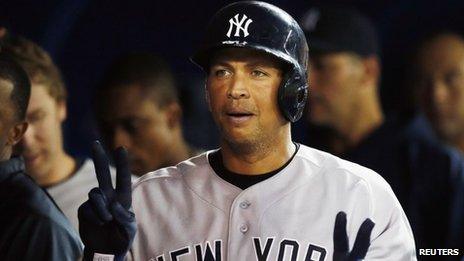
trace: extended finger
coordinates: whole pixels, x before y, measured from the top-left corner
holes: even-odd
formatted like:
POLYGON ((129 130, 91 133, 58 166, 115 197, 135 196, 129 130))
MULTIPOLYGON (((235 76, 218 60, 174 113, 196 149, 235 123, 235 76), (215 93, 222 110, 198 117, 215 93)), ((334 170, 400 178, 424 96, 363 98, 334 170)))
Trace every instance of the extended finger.
POLYGON ((106 196, 110 201, 114 196, 114 190, 112 186, 110 173, 109 166, 109 161, 103 148, 99 141, 95 141, 92 148, 93 160, 96 174, 99 185, 99 187, 106 196))
POLYGON ((337 253, 347 253, 349 248, 348 241, 348 237, 346 231, 346 223, 347 225, 346 213, 341 211, 337 213, 334 229, 334 252, 337 253))
POLYGON ((131 205, 131 176, 128 161, 127 151, 124 147, 120 147, 116 149, 114 155, 117 172, 116 177, 116 193, 118 200, 121 204, 126 210, 130 209, 131 205))
POLYGON ((368 249, 370 245, 370 239, 371 233, 375 225, 376 224, 372 221, 368 217, 362 224, 359 229, 357 234, 353 248, 350 254, 350 258, 354 260, 364 259, 367 253, 368 249))

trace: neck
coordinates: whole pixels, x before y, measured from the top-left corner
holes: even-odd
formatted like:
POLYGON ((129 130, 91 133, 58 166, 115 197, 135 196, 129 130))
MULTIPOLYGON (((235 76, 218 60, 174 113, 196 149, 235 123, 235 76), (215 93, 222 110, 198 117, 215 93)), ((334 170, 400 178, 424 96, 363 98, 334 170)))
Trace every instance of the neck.
POLYGON ((347 121, 341 122, 340 126, 337 127, 337 131, 341 137, 343 141, 343 145, 338 144, 338 152, 341 153, 345 151, 351 147, 357 146, 360 142, 381 125, 384 121, 384 116, 381 109, 379 99, 375 94, 375 98, 367 99, 363 99, 362 98, 363 102, 358 103, 356 108, 354 108, 350 116, 345 119, 347 121))
POLYGON ((239 150, 223 139, 221 143, 221 151, 225 167, 230 171, 247 175, 257 175, 273 171, 284 165, 292 156, 295 151, 295 147, 291 140, 290 125, 272 139, 267 142, 261 142, 258 144, 250 144, 246 147, 253 149, 239 150))
POLYGON ((76 166, 76 161, 70 156, 63 151, 61 151, 54 159, 54 163, 52 166, 49 174, 44 176, 44 178, 36 181, 41 186, 49 186, 60 183, 65 180, 74 173, 76 166))
POLYGON ((0 152, 0 162, 6 161, 10 159, 11 157, 12 151, 11 147, 5 146, 3 150, 1 151, 0 152))
POLYGON ((170 160, 166 166, 173 166, 180 162, 189 158, 193 156, 189 147, 183 138, 181 138, 170 148, 172 148, 170 160))
POLYGON ((170 153, 171 155, 169 158, 169 162, 167 162, 166 166, 172 166, 192 156, 193 156, 191 150, 189 146, 183 137, 182 133, 179 128, 178 130, 175 130, 176 134, 176 138, 172 140, 176 141, 171 145, 170 149, 170 153))

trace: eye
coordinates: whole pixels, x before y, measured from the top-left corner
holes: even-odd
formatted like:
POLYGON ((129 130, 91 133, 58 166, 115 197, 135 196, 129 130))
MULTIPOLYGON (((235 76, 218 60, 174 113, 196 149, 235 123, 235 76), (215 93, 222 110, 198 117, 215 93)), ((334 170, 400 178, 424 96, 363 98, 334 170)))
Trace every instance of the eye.
POLYGON ((445 76, 445 81, 448 86, 453 87, 458 87, 462 81, 462 74, 461 74, 458 72, 454 71, 449 73, 445 76))
POLYGON ((141 121, 136 119, 126 119, 121 122, 121 126, 130 134, 135 134, 141 129, 141 125, 142 125, 141 121))
POLYGON ((45 117, 45 113, 43 111, 39 111, 39 112, 32 113, 31 115, 28 115, 27 120, 30 124, 34 124, 39 122, 43 120, 45 117))
POLYGON ((264 72, 260 70, 253 70, 251 73, 252 76, 255 77, 263 77, 268 75, 264 72))
POLYGON ((220 78, 229 76, 231 73, 231 72, 225 69, 216 69, 214 70, 214 74, 216 77, 220 77, 220 78))

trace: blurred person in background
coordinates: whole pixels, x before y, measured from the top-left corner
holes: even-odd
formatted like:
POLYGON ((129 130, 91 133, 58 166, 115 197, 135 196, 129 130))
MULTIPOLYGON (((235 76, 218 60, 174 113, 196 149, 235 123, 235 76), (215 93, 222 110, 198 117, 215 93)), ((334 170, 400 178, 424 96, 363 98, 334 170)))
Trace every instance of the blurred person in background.
POLYGON ((460 154, 443 146, 425 134, 429 132, 419 119, 414 118, 408 122, 400 122, 393 118, 387 118, 382 111, 379 94, 379 83, 381 75, 380 51, 375 28, 368 18, 353 9, 326 7, 312 9, 306 13, 301 22, 311 45, 309 51, 311 71, 309 75, 309 83, 311 92, 307 120, 314 124, 330 128, 335 134, 327 147, 331 152, 344 158, 375 170, 387 180, 400 201, 411 223, 415 236, 417 248, 457 248, 464 249, 464 212, 462 194, 464 190, 464 164, 460 154))
POLYGON ((178 99, 178 93, 174 77, 168 65, 160 58, 150 53, 132 53, 119 58, 109 67, 95 95, 96 115, 99 128, 105 144, 112 150, 120 146, 124 146, 128 150, 131 170, 135 175, 141 175, 160 168, 174 165, 201 152, 186 143, 183 136, 182 119, 182 109, 178 99))
POLYGON ((0 52, 0 184, 0 260, 78 260, 82 254, 82 246, 78 236, 64 216, 44 190, 37 185, 26 173, 23 159, 19 157, 12 157, 13 146, 18 143, 26 131, 28 124, 24 121, 30 93, 30 84, 27 75, 22 68, 0 52))
POLYGON ((438 138, 447 144, 455 147, 464 153, 464 38, 457 33, 441 31, 433 34, 425 39, 418 49, 414 65, 415 69, 414 88, 420 107, 425 114, 438 138))
POLYGON ((31 81, 31 94, 26 116, 29 127, 22 140, 15 149, 25 158, 27 172, 40 186, 46 189, 77 231, 78 227, 77 209, 87 198, 88 191, 97 184, 94 177, 94 167, 91 159, 82 159, 74 158, 65 151, 62 130, 62 125, 67 116, 66 100, 67 92, 60 72, 48 53, 37 44, 20 36, 10 35, 6 38, 4 51, 23 67, 31 81))

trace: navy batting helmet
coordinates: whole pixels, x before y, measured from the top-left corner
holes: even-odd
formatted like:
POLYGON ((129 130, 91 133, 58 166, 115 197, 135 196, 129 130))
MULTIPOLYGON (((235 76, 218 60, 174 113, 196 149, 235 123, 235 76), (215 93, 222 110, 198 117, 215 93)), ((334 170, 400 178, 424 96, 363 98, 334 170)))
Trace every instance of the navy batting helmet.
POLYGON ((291 122, 297 121, 302 115, 308 94, 307 78, 308 48, 305 36, 298 24, 289 14, 277 7, 267 3, 256 1, 244 1, 230 4, 221 9, 215 14, 207 28, 206 34, 198 52, 190 59, 207 71, 209 66, 209 60, 215 50, 229 47, 250 48, 270 54, 289 65, 281 84, 278 95, 278 103, 281 111, 285 118, 291 122))

